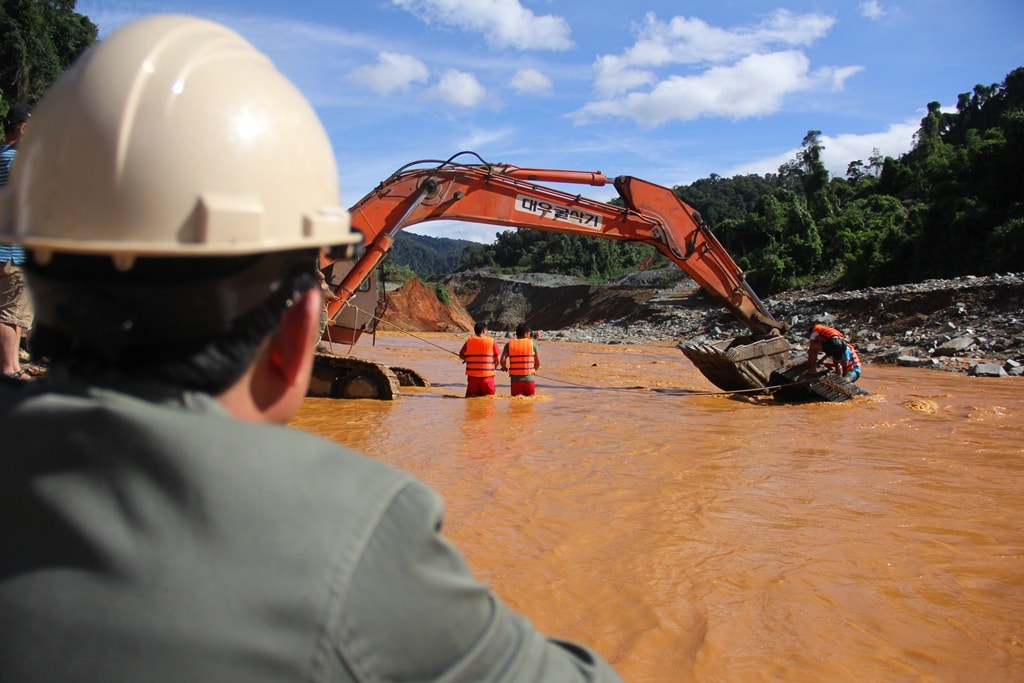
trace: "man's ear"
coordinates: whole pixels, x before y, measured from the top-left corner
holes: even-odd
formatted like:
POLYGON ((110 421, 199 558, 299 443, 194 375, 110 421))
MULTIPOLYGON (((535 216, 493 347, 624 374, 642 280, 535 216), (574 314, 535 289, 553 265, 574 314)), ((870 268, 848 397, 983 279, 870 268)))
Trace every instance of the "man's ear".
POLYGON ((264 355, 271 370, 279 375, 279 379, 287 386, 293 386, 300 382, 308 384, 310 371, 309 361, 312 357, 317 333, 319 328, 322 299, 318 288, 312 288, 297 299, 295 303, 282 317, 278 330, 269 339, 264 355))
POLYGON ((250 366, 248 372, 233 386, 216 398, 236 418, 249 421, 285 424, 295 415, 304 400, 311 378, 316 336, 319 330, 322 297, 319 288, 312 288, 297 299, 283 316, 276 332, 267 339, 261 353, 250 366))

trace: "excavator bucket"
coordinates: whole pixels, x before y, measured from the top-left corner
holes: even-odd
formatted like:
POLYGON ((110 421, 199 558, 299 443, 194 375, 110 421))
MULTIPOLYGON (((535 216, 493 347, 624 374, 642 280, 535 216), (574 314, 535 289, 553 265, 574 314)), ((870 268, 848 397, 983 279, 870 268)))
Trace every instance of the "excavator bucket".
POLYGON ((712 344, 700 342, 680 342, 678 347, 706 378, 723 391, 732 392, 754 392, 768 389, 772 372, 785 365, 789 359, 791 347, 784 337, 774 336, 755 340, 745 337, 728 340, 712 344))

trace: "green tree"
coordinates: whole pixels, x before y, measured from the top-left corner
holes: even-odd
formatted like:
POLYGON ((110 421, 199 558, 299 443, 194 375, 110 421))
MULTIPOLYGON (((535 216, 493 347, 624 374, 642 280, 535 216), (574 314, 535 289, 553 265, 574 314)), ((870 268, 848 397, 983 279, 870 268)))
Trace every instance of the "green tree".
POLYGON ((912 235, 907 233, 907 211, 899 201, 892 197, 875 195, 868 198, 855 200, 844 207, 843 211, 831 221, 838 226, 833 238, 825 246, 825 261, 830 267, 842 266, 843 272, 841 283, 848 287, 862 287, 874 284, 892 284, 900 282, 908 267, 909 253, 913 243, 912 235))
MULTIPOLYGON (((876 148, 867 160, 850 161, 845 178, 830 177, 822 162, 821 131, 809 130, 795 158, 780 166, 778 175, 723 177, 715 175, 674 189, 676 195, 702 213, 730 254, 747 272, 751 285, 766 294, 823 276, 846 287, 918 281, 925 278, 1024 270, 1024 77, 1024 66, 1010 72, 1001 84, 979 85, 959 97, 956 113, 943 110, 937 102, 929 103, 910 151, 898 157, 883 157, 876 148)), ((599 245, 563 236, 528 237, 511 232, 499 235, 495 246, 467 251, 477 263, 510 268, 530 267, 591 277, 607 277, 618 268, 635 267, 635 258, 620 243, 599 245)))
POLYGON ((35 103, 50 85, 78 56, 82 51, 96 40, 98 31, 94 23, 83 15, 75 13, 75 0, 0 0, 0 115, 5 115, 12 105, 19 102, 35 103))
POLYGON ((801 150, 797 154, 796 162, 799 169, 800 182, 808 210, 816 221, 828 217, 832 212, 832 198, 829 192, 829 174, 822 160, 822 154, 825 148, 820 139, 822 131, 812 130, 807 133, 802 142, 801 150))
POLYGON ((771 195, 762 197, 748 216, 742 221, 724 223, 718 234, 722 244, 747 272, 749 282, 756 289, 769 294, 791 287, 802 278, 819 272, 821 268, 823 246, 815 221, 808 211, 802 198, 792 190, 778 189, 771 195))
POLYGON ((746 217, 760 198, 773 192, 782 185, 778 176, 750 174, 726 178, 713 174, 708 178, 698 180, 688 185, 675 187, 674 192, 679 198, 699 211, 706 222, 715 229, 726 220, 741 220, 746 217))

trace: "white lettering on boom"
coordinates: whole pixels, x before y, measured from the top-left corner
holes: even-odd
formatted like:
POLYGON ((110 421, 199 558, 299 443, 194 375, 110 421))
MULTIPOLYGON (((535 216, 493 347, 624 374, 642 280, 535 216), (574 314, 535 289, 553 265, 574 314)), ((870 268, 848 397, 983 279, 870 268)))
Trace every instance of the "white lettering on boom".
POLYGON ((602 225, 602 216, 589 212, 533 198, 523 195, 517 195, 516 200, 515 210, 559 221, 570 223, 594 230, 600 230, 602 225))

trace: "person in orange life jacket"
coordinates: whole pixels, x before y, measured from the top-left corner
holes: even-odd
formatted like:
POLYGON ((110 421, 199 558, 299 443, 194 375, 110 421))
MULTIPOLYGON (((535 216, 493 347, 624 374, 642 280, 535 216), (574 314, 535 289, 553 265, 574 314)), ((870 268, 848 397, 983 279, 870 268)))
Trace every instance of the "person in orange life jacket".
POLYGON ((808 370, 814 372, 817 368, 819 354, 824 353, 829 339, 836 338, 845 340, 843 333, 836 329, 820 323, 814 323, 809 330, 808 359, 808 370))
POLYGON ((500 350, 496 341, 488 335, 487 324, 478 322, 474 327, 474 335, 466 340, 459 352, 459 356, 466 365, 467 385, 465 397, 494 395, 496 391, 494 378, 500 355, 500 350))
POLYGON ((829 368, 849 381, 856 382, 861 374, 861 363, 855 348, 841 337, 831 337, 825 344, 825 353, 829 358, 824 362, 829 368))
POLYGON ((531 330, 527 324, 521 322, 516 329, 516 338, 506 343, 499 360, 500 370, 510 372, 511 396, 535 396, 535 371, 540 368, 540 361, 531 330))
POLYGON ((817 367, 818 354, 824 352, 829 359, 828 363, 831 369, 853 383, 858 380, 861 374, 861 365, 859 357, 855 349, 848 341, 843 333, 834 328, 819 323, 813 325, 810 329, 808 355, 808 362, 810 371, 815 371, 817 367))

